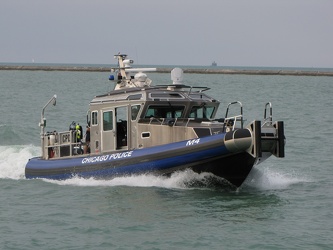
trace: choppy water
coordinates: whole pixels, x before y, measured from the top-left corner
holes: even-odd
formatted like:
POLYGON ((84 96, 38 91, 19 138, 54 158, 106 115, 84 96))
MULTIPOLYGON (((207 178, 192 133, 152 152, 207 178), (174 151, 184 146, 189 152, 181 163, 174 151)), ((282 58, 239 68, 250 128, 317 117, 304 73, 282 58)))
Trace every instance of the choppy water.
MULTIPOLYGON (((226 104, 237 99, 243 102, 245 115, 248 121, 262 118, 265 103, 270 100, 273 104, 273 118, 285 121, 285 133, 287 138, 286 159, 272 158, 257 167, 238 191, 229 187, 212 185, 218 180, 209 174, 198 174, 188 171, 177 173, 168 178, 149 175, 117 178, 110 181, 87 180, 76 178, 64 181, 28 180, 24 179, 24 166, 28 159, 39 154, 39 124, 41 108, 54 94, 58 95, 57 106, 47 108, 45 113, 48 130, 66 130, 73 120, 85 125, 85 116, 89 101, 96 95, 111 89, 106 73, 21 71, 0 71, 0 117, 0 241, 2 249, 333 249, 333 192, 332 185, 333 151, 332 134, 333 78, 323 77, 220 75, 185 75, 186 84, 211 87, 210 94, 222 101, 220 115, 224 116, 226 104)), ((149 74, 155 83, 164 84, 171 82, 169 74, 149 74)))

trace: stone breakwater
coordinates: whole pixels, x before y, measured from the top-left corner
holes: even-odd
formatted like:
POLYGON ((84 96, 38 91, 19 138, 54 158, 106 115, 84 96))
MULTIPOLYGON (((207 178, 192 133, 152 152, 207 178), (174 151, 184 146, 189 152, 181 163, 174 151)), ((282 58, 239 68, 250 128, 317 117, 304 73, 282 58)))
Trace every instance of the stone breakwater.
MULTIPOLYGON (((283 75, 306 76, 333 76, 333 71, 324 71, 308 70, 310 71, 302 70, 289 70, 285 69, 281 70, 274 70, 264 69, 260 70, 252 69, 228 69, 194 68, 189 69, 183 69, 184 73, 197 74, 232 74, 255 75, 283 75)), ((0 65, 0 70, 19 70, 42 71, 74 71, 97 72, 106 72, 110 71, 110 67, 97 67, 73 66, 43 66, 27 65, 23 66, 5 65, 0 65)), ((173 68, 157 68, 157 73, 170 73, 173 68)))

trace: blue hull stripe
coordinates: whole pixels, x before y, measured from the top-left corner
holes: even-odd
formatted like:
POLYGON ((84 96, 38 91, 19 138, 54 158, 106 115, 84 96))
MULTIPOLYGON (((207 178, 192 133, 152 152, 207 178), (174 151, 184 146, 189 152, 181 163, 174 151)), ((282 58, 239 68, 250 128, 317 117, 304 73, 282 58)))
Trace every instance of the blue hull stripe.
POLYGON ((190 140, 142 149, 131 150, 120 152, 113 152, 109 154, 99 155, 94 155, 61 159, 44 160, 38 157, 30 159, 26 167, 26 178, 38 178, 65 179, 70 178, 74 175, 85 177, 96 177, 98 178, 152 172, 159 172, 166 173, 174 171, 198 162, 206 161, 220 157, 224 157, 231 154, 226 148, 224 144, 224 138, 225 134, 216 135, 190 140))

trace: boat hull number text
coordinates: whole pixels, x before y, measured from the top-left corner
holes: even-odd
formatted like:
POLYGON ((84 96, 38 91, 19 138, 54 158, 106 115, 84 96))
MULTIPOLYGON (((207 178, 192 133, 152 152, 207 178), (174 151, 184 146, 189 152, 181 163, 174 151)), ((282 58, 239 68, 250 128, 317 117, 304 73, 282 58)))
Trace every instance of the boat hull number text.
POLYGON ((187 141, 186 146, 190 146, 195 145, 200 143, 200 138, 196 139, 194 139, 187 141))

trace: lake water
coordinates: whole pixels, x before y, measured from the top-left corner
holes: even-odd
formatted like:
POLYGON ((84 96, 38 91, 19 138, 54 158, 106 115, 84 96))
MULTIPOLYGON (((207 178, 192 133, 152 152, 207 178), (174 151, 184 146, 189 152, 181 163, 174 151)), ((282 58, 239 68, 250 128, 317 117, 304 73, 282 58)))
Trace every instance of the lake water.
MULTIPOLYGON (((24 167, 29 158, 40 154, 39 123, 42 108, 53 95, 58 94, 57 106, 48 107, 45 112, 48 131, 65 131, 73 120, 84 125, 89 102, 94 96, 112 89, 107 73, 82 72, 0 71, 0 191, 0 241, 2 249, 333 249, 333 184, 332 180, 333 164, 333 97, 333 77, 217 75, 190 74, 184 76, 186 85, 211 87, 207 93, 222 101, 218 117, 223 117, 228 103, 239 99, 243 104, 246 121, 263 118, 265 102, 271 101, 273 105, 273 119, 285 121, 286 157, 282 159, 272 158, 256 167, 239 190, 228 187, 215 186, 211 184, 212 176, 185 171, 174 174, 170 178, 147 175, 117 178, 107 181, 75 178, 67 181, 25 180, 24 167)), ((153 73, 148 76, 157 84, 167 84, 171 82, 170 75, 153 73)))

